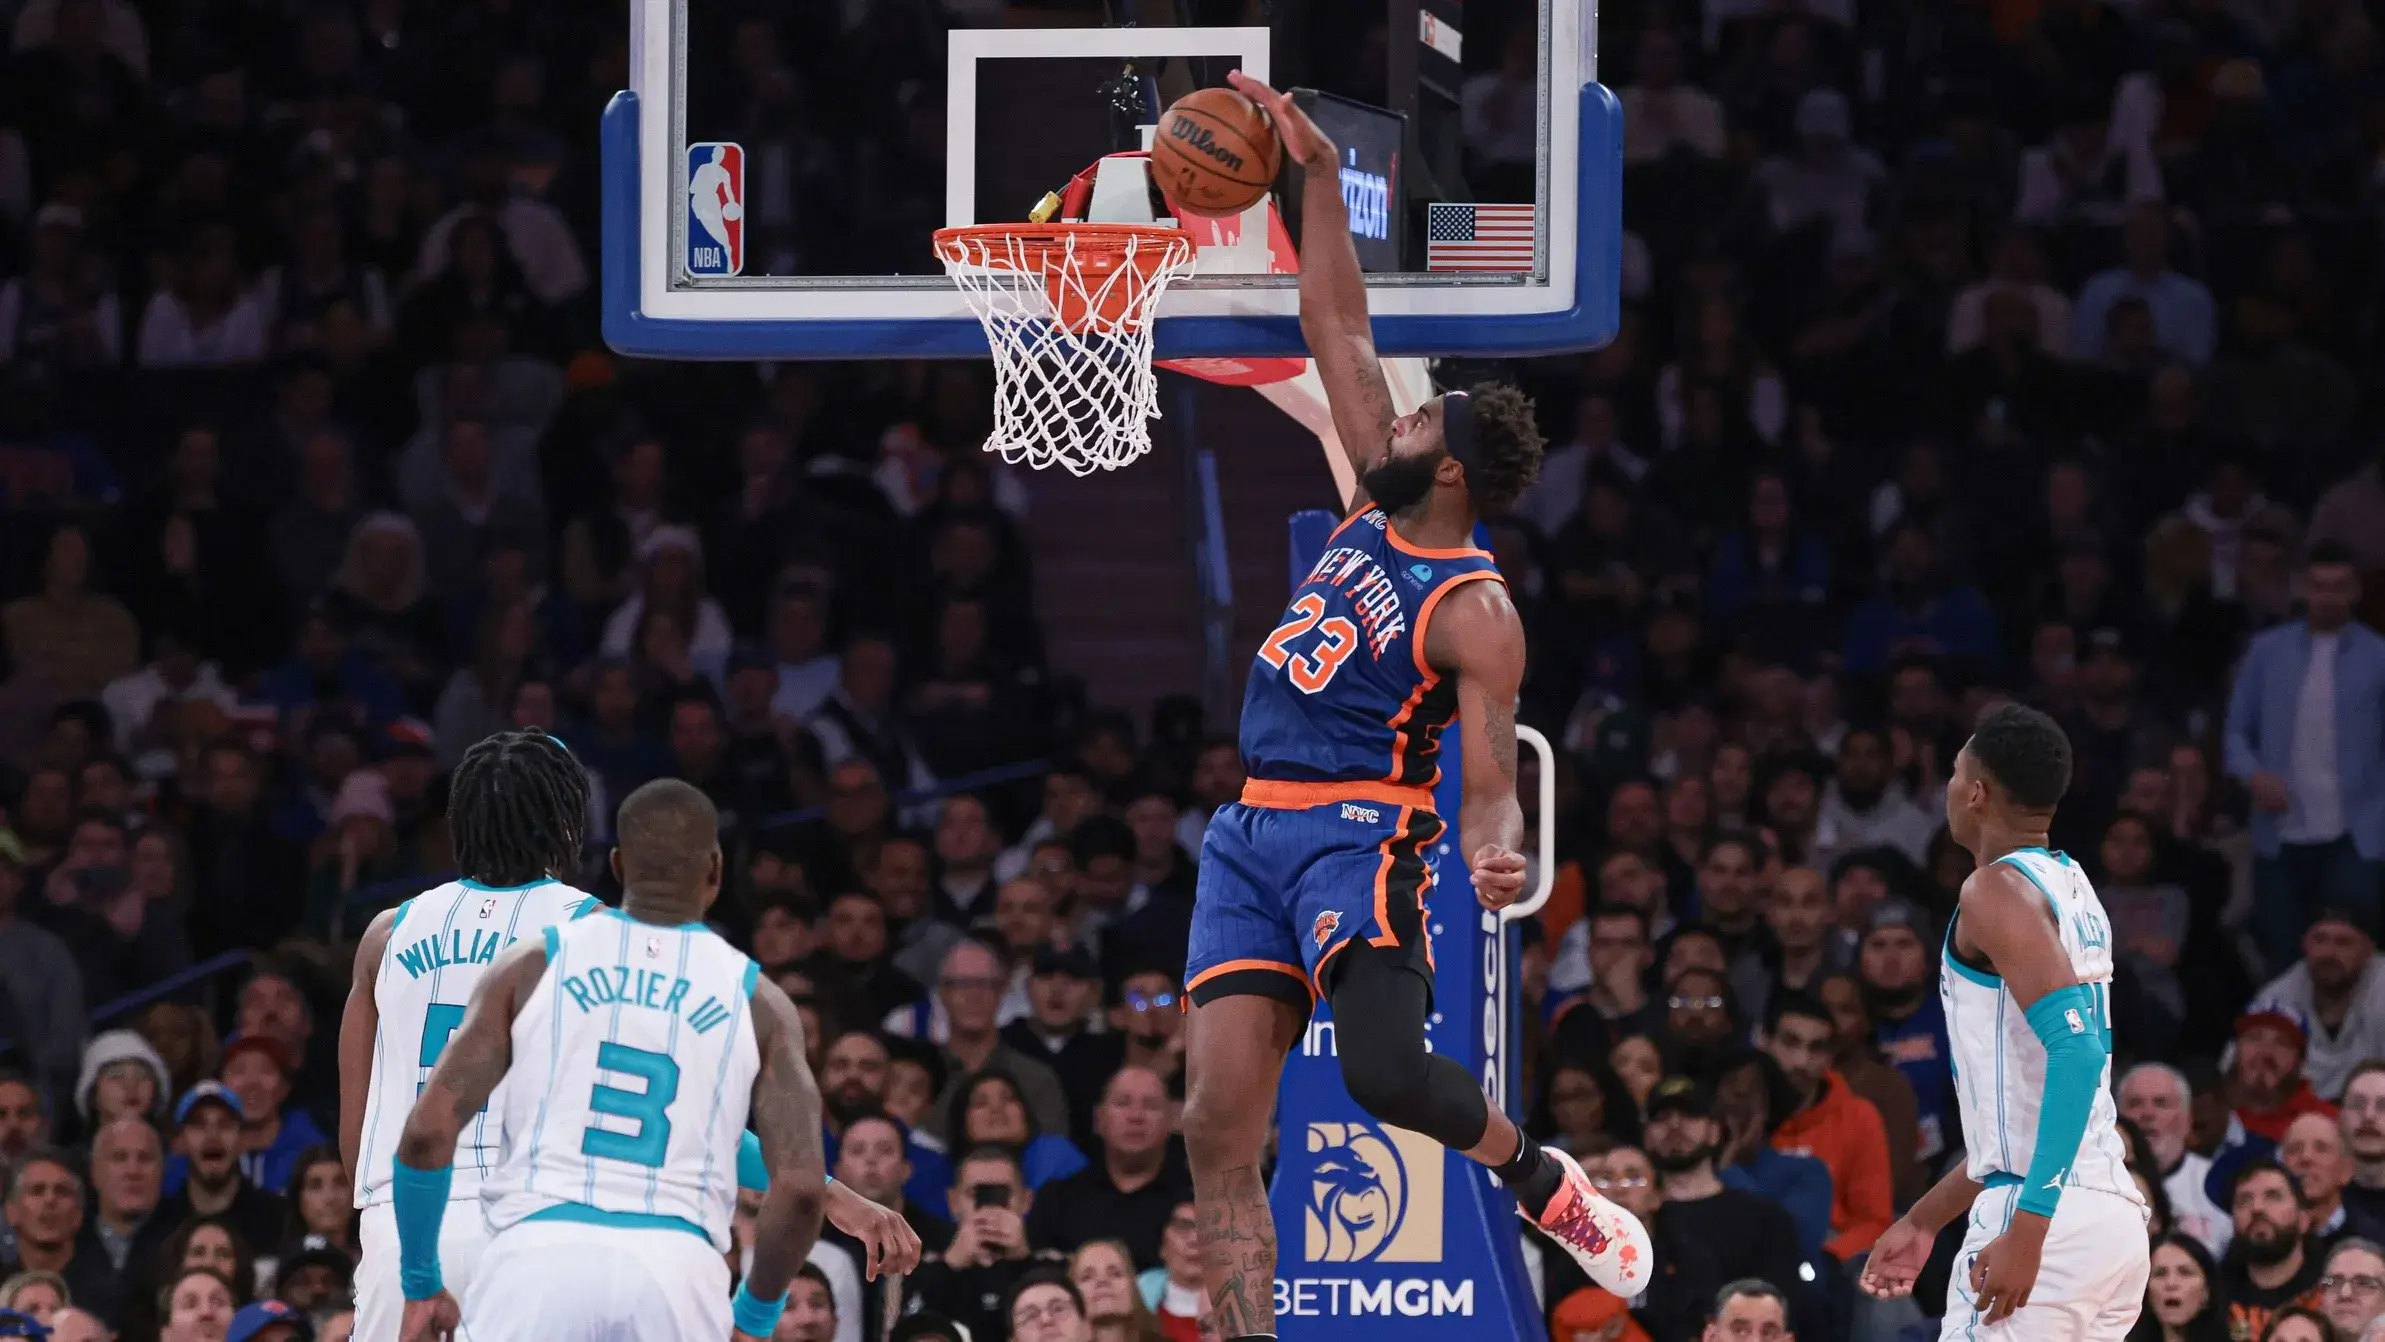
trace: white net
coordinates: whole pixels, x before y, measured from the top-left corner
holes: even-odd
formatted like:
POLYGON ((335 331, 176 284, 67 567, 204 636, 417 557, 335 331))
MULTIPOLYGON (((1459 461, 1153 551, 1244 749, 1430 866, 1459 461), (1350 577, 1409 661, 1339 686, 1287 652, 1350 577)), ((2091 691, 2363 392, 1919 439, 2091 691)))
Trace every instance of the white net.
POLYGON ((1128 464, 1151 447, 1150 422, 1158 417, 1152 341, 1155 309, 1168 285, 1193 267, 1194 249, 1187 233, 1151 225, 991 225, 939 231, 936 251, 985 328, 996 376, 994 428, 984 447, 1010 462, 1040 468, 1057 464, 1079 476, 1128 464))

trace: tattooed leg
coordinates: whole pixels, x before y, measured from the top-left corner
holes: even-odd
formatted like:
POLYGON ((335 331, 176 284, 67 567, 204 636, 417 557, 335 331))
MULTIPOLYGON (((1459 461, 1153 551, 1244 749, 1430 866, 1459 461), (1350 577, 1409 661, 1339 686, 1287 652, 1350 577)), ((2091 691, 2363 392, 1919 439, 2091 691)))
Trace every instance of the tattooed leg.
POLYGON ((1187 1025, 1188 1096, 1183 1125, 1193 1176, 1204 1270, 1215 1334, 1224 1339, 1272 1334, 1276 1235, 1259 1169, 1284 1060, 1301 1029, 1300 1014, 1287 1003, 1257 996, 1234 996, 1194 1007, 1187 1025))

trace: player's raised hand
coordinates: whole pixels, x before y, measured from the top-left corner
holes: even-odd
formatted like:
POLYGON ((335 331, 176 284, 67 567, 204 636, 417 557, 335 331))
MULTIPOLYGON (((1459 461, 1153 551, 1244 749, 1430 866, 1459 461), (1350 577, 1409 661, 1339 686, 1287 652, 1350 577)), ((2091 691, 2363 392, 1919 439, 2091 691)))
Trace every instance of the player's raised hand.
POLYGON ((460 1323, 460 1308, 451 1294, 443 1290, 436 1295, 422 1300, 407 1300, 401 1316, 400 1342, 441 1342, 453 1338, 460 1323))
POLYGON ((1899 1218, 1875 1243, 1870 1252, 1860 1278, 1860 1284, 1867 1293, 1882 1299, 1894 1299, 1910 1294, 1933 1249, 1935 1236, 1906 1219, 1899 1218))
POLYGON ((2017 1213, 2009 1228, 1977 1253, 1969 1272, 1974 1301, 1985 1323, 1992 1326, 2011 1316, 2016 1310, 2027 1305, 2039 1273, 2048 1218, 2029 1213, 2017 1213))
POLYGON ((1522 895, 1527 874, 1526 861, 1521 854, 1498 844, 1487 844, 1476 851, 1469 864, 1479 902, 1487 909, 1496 911, 1514 904, 1522 895))
POLYGON ((1273 123, 1285 155, 1305 168, 1338 167, 1339 150, 1332 141, 1296 103, 1291 92, 1279 92, 1268 85, 1239 71, 1233 71, 1227 76, 1231 85, 1267 112, 1273 123))
POLYGON ((918 1266, 922 1247, 918 1236, 900 1214, 859 1194, 840 1181, 828 1186, 824 1210, 828 1221, 866 1246, 865 1276, 874 1282, 882 1273, 908 1274, 918 1266))

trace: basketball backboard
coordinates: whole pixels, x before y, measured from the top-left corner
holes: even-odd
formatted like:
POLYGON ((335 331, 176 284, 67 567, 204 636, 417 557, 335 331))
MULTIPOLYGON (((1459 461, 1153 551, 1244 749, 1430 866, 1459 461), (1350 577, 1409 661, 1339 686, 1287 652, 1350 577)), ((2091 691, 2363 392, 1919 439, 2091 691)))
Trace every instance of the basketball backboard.
MULTIPOLYGON (((1613 334, 1617 311, 1621 120, 1613 98, 1595 82, 1595 9, 1572 0, 1123 0, 1058 12, 993 0, 820 0, 767 8, 735 0, 632 0, 631 85, 604 113, 604 330, 624 354, 673 359, 982 357, 986 338, 928 245, 935 227, 1018 220, 1103 153, 1139 147, 1137 129, 1191 88, 1222 85, 1230 69, 1317 93, 1314 113, 1344 148, 1343 186, 1369 281, 1377 341, 1385 355, 1518 355, 1595 347, 1613 334)), ((1264 204, 1243 221, 1241 246, 1204 246, 1196 274, 1173 287, 1159 311, 1158 358, 1299 355, 1296 280, 1268 272, 1264 204)), ((1274 196, 1297 234, 1297 175, 1287 167, 1274 196)))

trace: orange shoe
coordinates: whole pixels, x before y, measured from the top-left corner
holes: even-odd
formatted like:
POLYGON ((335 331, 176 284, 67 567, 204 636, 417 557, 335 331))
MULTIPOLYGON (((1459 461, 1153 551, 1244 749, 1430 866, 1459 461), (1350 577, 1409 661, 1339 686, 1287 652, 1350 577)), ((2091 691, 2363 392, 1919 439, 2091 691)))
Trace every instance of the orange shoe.
MULTIPOLYGON (((1599 1193, 1575 1159, 1560 1150, 1544 1148, 1563 1168, 1566 1180, 1535 1223, 1545 1234, 1565 1248, 1594 1283, 1628 1302, 1645 1291, 1654 1271, 1652 1244, 1645 1227, 1628 1211, 1599 1193)), ((1531 1219, 1519 1204, 1518 1215, 1531 1219)))

